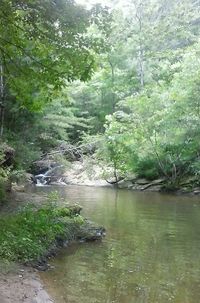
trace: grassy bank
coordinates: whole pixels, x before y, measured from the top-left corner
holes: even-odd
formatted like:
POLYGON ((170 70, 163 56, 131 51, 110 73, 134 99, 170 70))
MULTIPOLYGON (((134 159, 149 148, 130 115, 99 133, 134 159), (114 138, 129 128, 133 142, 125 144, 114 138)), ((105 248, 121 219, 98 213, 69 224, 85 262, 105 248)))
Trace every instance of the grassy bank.
POLYGON ((84 222, 83 218, 79 215, 79 210, 71 207, 58 207, 52 204, 47 206, 43 206, 39 209, 35 206, 26 206, 21 210, 14 214, 7 214, 0 217, 0 227, 1 231, 0 236, 0 258, 12 261, 28 262, 35 261, 46 255, 52 248, 54 246, 66 240, 72 240, 76 233, 84 222))

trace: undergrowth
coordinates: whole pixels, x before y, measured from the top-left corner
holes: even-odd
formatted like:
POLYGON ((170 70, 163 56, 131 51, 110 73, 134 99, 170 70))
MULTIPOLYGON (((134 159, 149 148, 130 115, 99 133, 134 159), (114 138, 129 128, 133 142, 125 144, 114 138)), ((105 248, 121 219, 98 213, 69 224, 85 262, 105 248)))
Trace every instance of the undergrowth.
POLYGON ((27 206, 16 214, 11 214, 1 217, 0 218, 0 258, 12 261, 21 261, 26 262, 36 260, 45 254, 52 245, 56 242, 57 238, 62 239, 71 239, 76 231, 83 222, 82 216, 73 213, 69 208, 63 207, 58 207, 54 205, 48 205, 38 209, 34 206, 27 206))

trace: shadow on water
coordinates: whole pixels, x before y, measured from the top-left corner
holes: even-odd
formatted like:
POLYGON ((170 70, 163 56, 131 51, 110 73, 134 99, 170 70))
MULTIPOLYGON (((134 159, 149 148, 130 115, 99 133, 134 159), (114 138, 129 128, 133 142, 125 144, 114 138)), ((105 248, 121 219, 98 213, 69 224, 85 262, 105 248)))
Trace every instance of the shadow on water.
MULTIPOLYGON (((41 274, 42 279, 57 303, 163 303, 167 302, 182 303, 194 303, 199 302, 200 286, 200 202, 198 198, 164 195, 153 193, 132 192, 127 190, 116 190, 109 188, 98 188, 69 186, 56 188, 67 201, 78 202, 83 206, 85 215, 90 219, 106 227, 108 236, 100 243, 74 245, 62 251, 56 259, 51 261, 54 269, 41 274)), ((39 188, 38 190, 53 190, 53 188, 39 188)))

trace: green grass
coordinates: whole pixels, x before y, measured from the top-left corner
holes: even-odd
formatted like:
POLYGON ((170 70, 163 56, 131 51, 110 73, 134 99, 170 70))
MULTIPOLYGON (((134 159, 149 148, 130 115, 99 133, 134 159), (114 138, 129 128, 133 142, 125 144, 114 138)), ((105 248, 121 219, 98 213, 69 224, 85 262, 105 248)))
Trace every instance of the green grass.
POLYGON ((38 209, 34 206, 27 206, 22 210, 15 214, 11 214, 0 217, 0 258, 12 261, 21 261, 25 262, 37 260, 45 254, 56 241, 58 237, 61 239, 71 239, 83 221, 81 216, 74 214, 67 208, 49 205, 38 209))

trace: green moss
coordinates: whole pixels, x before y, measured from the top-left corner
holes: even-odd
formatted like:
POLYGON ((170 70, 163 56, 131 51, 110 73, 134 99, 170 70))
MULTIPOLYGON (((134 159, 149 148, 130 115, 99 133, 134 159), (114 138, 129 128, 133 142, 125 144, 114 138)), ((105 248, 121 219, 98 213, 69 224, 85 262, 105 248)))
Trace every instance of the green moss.
POLYGON ((45 254, 51 246, 55 243, 57 239, 68 239, 73 238, 74 234, 83 221, 79 215, 71 215, 71 212, 66 208, 61 208, 50 205, 51 206, 46 206, 39 209, 33 206, 26 207, 16 214, 12 214, 0 217, 0 258, 15 261, 31 261, 36 260, 45 254))

